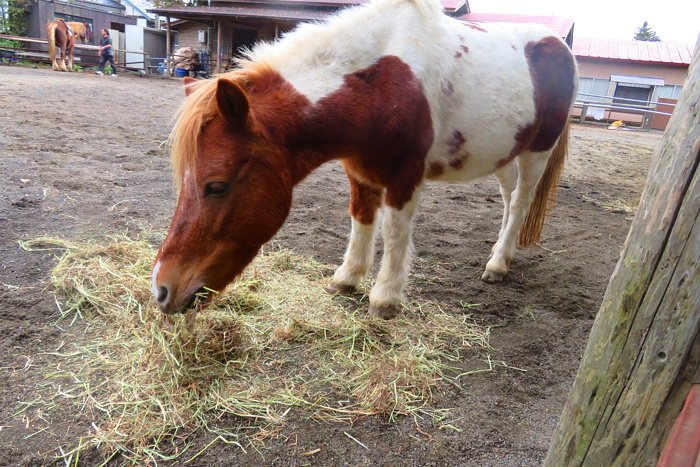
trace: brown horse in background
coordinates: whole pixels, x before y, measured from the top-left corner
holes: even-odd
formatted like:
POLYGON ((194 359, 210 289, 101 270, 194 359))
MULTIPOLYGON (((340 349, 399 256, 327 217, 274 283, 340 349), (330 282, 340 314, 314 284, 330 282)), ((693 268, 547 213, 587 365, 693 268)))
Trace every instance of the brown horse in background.
POLYGON ((87 40, 90 28, 88 23, 72 22, 66 22, 59 19, 46 24, 47 35, 49 47, 49 55, 52 60, 52 64, 53 70, 68 71, 73 72, 73 57, 75 45, 75 39, 76 35, 84 44, 87 40), (58 47, 61 53, 60 62, 57 64, 56 49, 58 47), (68 51, 69 66, 67 69, 65 63, 66 55, 68 51))

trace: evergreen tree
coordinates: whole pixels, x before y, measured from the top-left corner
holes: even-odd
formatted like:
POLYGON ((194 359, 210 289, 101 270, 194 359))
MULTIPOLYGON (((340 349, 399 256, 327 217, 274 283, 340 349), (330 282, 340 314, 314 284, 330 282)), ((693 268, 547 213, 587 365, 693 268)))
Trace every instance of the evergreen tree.
POLYGON ((8 14, 7 10, 8 6, 7 0, 0 0, 0 33, 7 34, 9 30, 9 28, 7 16, 8 14))
POLYGON ((0 0, 0 12, 1 16, 0 21, 0 33, 21 36, 26 35, 28 29, 27 16, 24 7, 28 0, 0 0))
POLYGON ((662 40, 650 26, 646 20, 638 30, 634 37, 634 40, 641 41, 652 41, 657 42, 662 40))

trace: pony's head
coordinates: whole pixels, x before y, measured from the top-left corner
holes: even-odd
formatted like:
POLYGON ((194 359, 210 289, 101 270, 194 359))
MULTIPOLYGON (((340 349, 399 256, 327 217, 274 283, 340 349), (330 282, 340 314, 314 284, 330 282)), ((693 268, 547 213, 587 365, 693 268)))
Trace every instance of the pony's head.
POLYGON ((92 31, 89 23, 83 23, 85 28, 83 32, 82 36, 79 36, 80 40, 84 43, 85 43, 92 39, 92 31))
POLYGON ((76 36, 81 42, 85 43, 88 41, 90 32, 91 32, 90 28, 89 23, 71 23, 73 31, 76 36))
POLYGON ((184 312, 192 306, 198 293, 211 290, 220 291, 233 281, 254 258, 262 245, 272 238, 287 217, 291 205, 293 184, 289 166, 283 163, 285 150, 277 144, 257 118, 246 93, 246 78, 244 73, 214 80, 201 81, 185 78, 187 99, 181 108, 171 137, 173 170, 180 195, 168 235, 159 250, 153 270, 153 292, 160 310, 168 314, 184 312))

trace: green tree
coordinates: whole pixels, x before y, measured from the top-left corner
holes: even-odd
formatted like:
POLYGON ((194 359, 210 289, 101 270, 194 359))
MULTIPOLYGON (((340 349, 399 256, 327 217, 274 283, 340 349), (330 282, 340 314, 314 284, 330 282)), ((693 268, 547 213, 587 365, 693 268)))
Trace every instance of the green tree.
POLYGON ((646 20, 641 27, 640 27, 634 37, 634 40, 641 41, 652 41, 657 42, 662 40, 653 29, 649 26, 646 20))
POLYGON ((27 15, 24 9, 29 0, 0 0, 0 33, 15 35, 19 36, 26 35, 28 30, 27 15))
POLYGON ((0 0, 0 33, 5 34, 9 34, 9 20, 8 15, 9 17, 8 6, 8 0, 0 0))

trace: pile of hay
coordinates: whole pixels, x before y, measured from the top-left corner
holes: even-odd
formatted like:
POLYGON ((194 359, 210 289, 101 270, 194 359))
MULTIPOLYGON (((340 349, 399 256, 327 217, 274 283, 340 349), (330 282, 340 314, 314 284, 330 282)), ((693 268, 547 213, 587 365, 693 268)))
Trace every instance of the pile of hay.
POLYGON ((175 51, 173 55, 173 68, 178 68, 190 71, 196 71, 200 69, 199 54, 191 47, 182 47, 175 51))
MULTIPOLYGON (((165 317, 155 308, 150 291, 150 274, 156 250, 146 241, 118 235, 100 243, 74 243, 52 238, 40 238, 24 244, 27 250, 56 249, 61 256, 52 276, 63 320, 83 319, 89 324, 90 345, 62 351, 62 370, 47 376, 56 391, 68 395, 87 419, 96 421, 92 438, 82 438, 72 451, 63 452, 64 459, 88 447, 98 446, 107 457, 119 453, 138 463, 182 451, 181 440, 198 429, 211 431, 219 442, 236 443, 243 449, 262 440, 272 427, 282 425, 290 410, 300 411, 302 416, 348 421, 377 414, 391 418, 407 414, 432 416, 438 424, 443 412, 429 408, 433 392, 447 384, 460 386, 461 376, 450 365, 463 358, 463 350, 487 349, 489 329, 472 325, 467 315, 445 313, 434 303, 409 304, 395 320, 381 321, 367 317, 367 298, 330 297, 322 290, 333 270, 312 260, 284 250, 262 252, 242 277, 206 309, 173 318, 165 317), (231 427, 231 414, 238 423, 246 430, 231 427)), ((184 455, 188 460, 199 454, 190 452, 184 455)))

